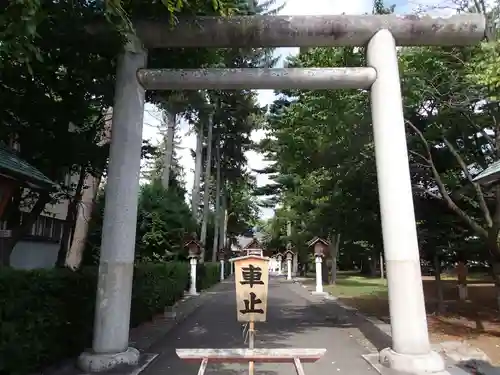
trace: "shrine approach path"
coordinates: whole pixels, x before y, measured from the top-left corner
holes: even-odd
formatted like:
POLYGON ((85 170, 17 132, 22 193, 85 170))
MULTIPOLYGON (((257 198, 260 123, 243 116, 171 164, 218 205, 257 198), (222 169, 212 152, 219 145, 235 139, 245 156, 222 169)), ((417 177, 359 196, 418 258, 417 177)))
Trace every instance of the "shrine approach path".
MULTIPOLYGON (((349 316, 325 316, 325 313, 304 296, 306 292, 300 285, 289 283, 270 277, 267 310, 267 321, 255 323, 256 333, 255 348, 327 348, 326 355, 314 364, 304 364, 305 375, 331 375, 335 373, 360 375, 377 373, 361 356, 369 352, 354 338, 359 333, 349 320, 349 316)), ((197 375, 199 364, 187 363, 179 359, 175 352, 175 348, 243 348, 248 346, 243 337, 243 323, 237 322, 234 279, 230 278, 216 288, 199 308, 147 351, 160 354, 141 374, 148 375, 168 374, 183 375, 197 375)), ((221 363, 213 364, 209 362, 205 375, 235 375, 248 373, 248 364, 227 364, 221 363)), ((294 374, 295 370, 293 364, 278 364, 267 363, 255 365, 255 375, 284 375, 294 374)))

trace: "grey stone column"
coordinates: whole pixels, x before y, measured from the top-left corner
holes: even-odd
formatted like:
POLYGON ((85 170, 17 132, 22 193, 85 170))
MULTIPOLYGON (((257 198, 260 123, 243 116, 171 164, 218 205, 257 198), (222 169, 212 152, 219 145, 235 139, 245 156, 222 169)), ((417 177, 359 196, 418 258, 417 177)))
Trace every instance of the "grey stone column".
POLYGON ((102 242, 99 268, 92 351, 83 353, 79 358, 79 364, 82 369, 89 372, 96 372, 108 370, 120 364, 137 364, 140 355, 136 349, 128 347, 131 300, 134 260, 141 149, 145 92, 136 77, 137 70, 146 67, 147 54, 138 41, 134 40, 128 43, 118 60, 117 73, 113 111, 110 154, 106 190, 102 242))

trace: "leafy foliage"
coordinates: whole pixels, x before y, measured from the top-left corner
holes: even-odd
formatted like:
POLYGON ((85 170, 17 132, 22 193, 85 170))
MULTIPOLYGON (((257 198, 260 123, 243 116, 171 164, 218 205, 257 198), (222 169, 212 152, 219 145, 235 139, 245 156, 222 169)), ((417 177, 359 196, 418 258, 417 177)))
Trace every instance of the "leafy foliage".
POLYGON ((159 181, 153 181, 149 184, 142 186, 139 201, 139 208, 137 228, 137 245, 136 256, 142 259, 162 259, 186 257, 184 246, 186 238, 186 233, 191 233, 196 231, 196 225, 191 212, 185 201, 183 193, 174 188, 170 187, 168 191, 164 189, 159 181))

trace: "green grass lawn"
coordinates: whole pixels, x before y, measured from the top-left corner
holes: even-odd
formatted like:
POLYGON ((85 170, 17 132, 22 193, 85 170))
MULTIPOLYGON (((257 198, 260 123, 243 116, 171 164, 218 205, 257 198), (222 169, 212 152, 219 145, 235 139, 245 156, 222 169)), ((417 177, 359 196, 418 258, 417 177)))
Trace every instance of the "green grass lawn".
POLYGON ((367 296, 376 297, 387 297, 387 289, 386 280, 378 278, 372 278, 356 275, 339 275, 336 285, 324 285, 324 290, 338 297, 351 298, 367 296))
MULTIPOLYGON (((387 296, 387 281, 384 279, 367 277, 349 272, 339 272, 336 285, 324 285, 324 289, 331 294, 343 298, 375 297, 386 298, 387 296)), ((467 276, 468 281, 472 284, 476 282, 489 282, 489 276, 482 273, 472 273, 467 276)), ((443 281, 451 281, 456 280, 456 275, 444 274, 441 277, 443 281)), ((435 279, 432 277, 426 277, 423 279, 435 279)))

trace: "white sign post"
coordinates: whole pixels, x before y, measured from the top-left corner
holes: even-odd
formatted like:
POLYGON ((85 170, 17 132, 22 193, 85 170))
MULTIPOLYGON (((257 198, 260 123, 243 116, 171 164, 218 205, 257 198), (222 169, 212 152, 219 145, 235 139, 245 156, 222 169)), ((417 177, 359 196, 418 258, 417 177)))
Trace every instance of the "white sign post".
MULTIPOLYGON (((233 259, 235 266, 236 304, 238 321, 243 322, 248 322, 249 345, 249 349, 254 349, 254 345, 255 329, 254 325, 255 321, 263 322, 266 321, 269 272, 268 268, 269 258, 256 255, 249 255, 233 259)), ((254 362, 249 360, 249 375, 254 375, 254 362)))

